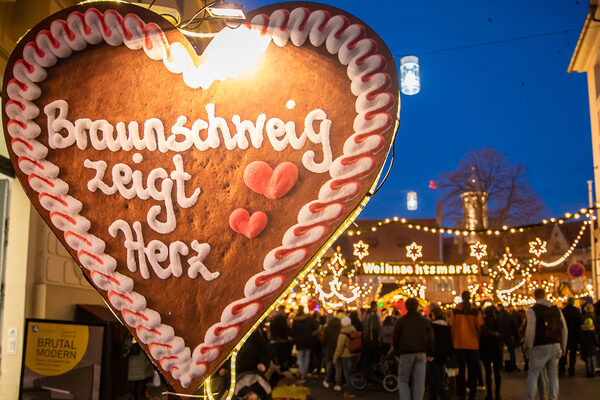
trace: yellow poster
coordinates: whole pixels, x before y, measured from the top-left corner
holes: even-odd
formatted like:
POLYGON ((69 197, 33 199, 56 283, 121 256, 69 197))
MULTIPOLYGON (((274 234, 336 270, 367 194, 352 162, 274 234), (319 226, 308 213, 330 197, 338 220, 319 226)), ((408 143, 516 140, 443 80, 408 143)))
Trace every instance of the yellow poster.
POLYGON ((41 375, 48 376, 52 376, 61 375, 73 369, 79 363, 86 352, 88 346, 89 336, 89 327, 84 325, 75 325, 45 322, 32 322, 28 326, 26 346, 25 365, 33 371, 41 375))

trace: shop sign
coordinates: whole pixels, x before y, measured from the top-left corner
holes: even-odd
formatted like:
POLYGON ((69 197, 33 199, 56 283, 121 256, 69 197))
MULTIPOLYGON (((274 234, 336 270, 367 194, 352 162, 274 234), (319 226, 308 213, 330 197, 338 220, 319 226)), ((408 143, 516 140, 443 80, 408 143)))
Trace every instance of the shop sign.
POLYGON ((415 265, 409 264, 396 264, 380 262, 380 263, 367 262, 362 264, 362 272, 366 275, 379 275, 424 276, 422 275, 431 276, 473 275, 479 273, 479 268, 477 264, 467 264, 465 263, 457 265, 437 265, 419 264, 415 265))

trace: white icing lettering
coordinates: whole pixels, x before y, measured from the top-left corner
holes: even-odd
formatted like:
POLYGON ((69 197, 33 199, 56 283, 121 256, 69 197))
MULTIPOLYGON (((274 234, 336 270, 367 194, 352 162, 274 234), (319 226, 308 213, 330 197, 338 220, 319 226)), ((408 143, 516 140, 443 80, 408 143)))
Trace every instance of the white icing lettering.
POLYGON ((309 112, 304 121, 304 131, 298 135, 294 121, 284 121, 278 118, 269 118, 263 113, 258 115, 255 122, 244 120, 238 115, 234 115, 231 120, 235 128, 235 132, 233 136, 226 120, 216 114, 215 104, 209 103, 205 105, 208 122, 202 119, 196 119, 190 128, 186 127, 187 117, 179 116, 170 130, 171 134, 166 138, 163 122, 156 118, 144 120, 143 137, 140 137, 139 123, 131 120, 126 127, 124 122, 117 122, 114 126, 105 120, 78 119, 73 122, 68 120, 68 103, 64 100, 56 100, 43 107, 47 117, 48 133, 48 143, 51 148, 65 148, 76 144, 78 148, 84 150, 90 145, 96 150, 125 151, 137 150, 184 152, 194 147, 201 151, 218 148, 221 144, 221 136, 225 147, 229 150, 239 149, 247 150, 251 143, 254 148, 262 148, 265 133, 273 150, 282 151, 289 146, 298 151, 306 145, 307 138, 311 143, 321 145, 323 156, 321 161, 317 163, 315 151, 307 150, 302 157, 302 162, 305 168, 314 173, 323 173, 329 171, 333 158, 330 142, 331 121, 323 110, 315 109, 309 112), (206 130, 205 140, 200 134, 206 130), (314 128, 318 122, 318 131, 314 128))
POLYGON ((169 175, 165 169, 161 168, 152 169, 148 174, 146 180, 146 187, 143 186, 143 176, 141 171, 137 170, 133 171, 127 164, 119 163, 115 164, 112 169, 112 182, 110 186, 103 181, 107 166, 105 161, 92 161, 87 158, 84 162, 84 167, 95 170, 95 176, 88 183, 87 188, 94 193, 97 189, 108 195, 118 193, 126 199, 137 197, 143 200, 151 198, 158 201, 163 202, 163 206, 155 205, 150 208, 147 215, 147 224, 158 233, 166 234, 171 232, 176 228, 176 223, 173 200, 173 187, 175 181, 175 199, 178 205, 183 208, 189 208, 196 203, 201 192, 197 187, 190 196, 186 196, 186 181, 191 180, 191 175, 185 171, 181 155, 177 154, 172 158, 175 168, 169 175), (157 217, 164 212, 166 216, 163 222, 157 217))
POLYGON ((216 279, 220 274, 220 272, 210 272, 204 263, 204 260, 210 251, 210 245, 206 243, 200 243, 195 239, 191 244, 192 249, 197 252, 197 256, 191 257, 188 261, 190 266, 188 270, 188 276, 193 279, 197 277, 199 272, 205 280, 210 281, 216 279))
POLYGON ((319 163, 315 162, 315 153, 311 150, 305 152, 302 158, 303 164, 308 170, 319 173, 327 172, 332 164, 332 154, 329 137, 332 121, 328 119, 326 114, 323 110, 317 109, 310 112, 305 119, 305 131, 310 141, 316 144, 321 143, 323 152, 323 160, 319 163), (315 132, 313 125, 314 121, 321 121, 319 125, 319 133, 315 132))
MULTIPOLYGON (((116 220, 108 228, 109 234, 115 238, 121 231, 125 239, 124 244, 126 249, 127 267, 131 272, 136 272, 139 265, 139 271, 144 279, 150 279, 150 272, 148 264, 160 279, 166 279, 171 276, 181 277, 183 273, 182 257, 188 256, 189 248, 186 244, 180 241, 171 242, 168 246, 159 240, 152 240, 145 245, 140 221, 136 221, 132 223, 133 231, 127 222, 123 220, 116 220), (160 265, 169 259, 169 265, 165 267, 160 265)), ((187 259, 188 270, 187 275, 193 280, 200 274, 207 282, 216 279, 221 273, 209 271, 204 262, 210 251, 210 245, 193 240, 190 247, 198 254, 187 259)))

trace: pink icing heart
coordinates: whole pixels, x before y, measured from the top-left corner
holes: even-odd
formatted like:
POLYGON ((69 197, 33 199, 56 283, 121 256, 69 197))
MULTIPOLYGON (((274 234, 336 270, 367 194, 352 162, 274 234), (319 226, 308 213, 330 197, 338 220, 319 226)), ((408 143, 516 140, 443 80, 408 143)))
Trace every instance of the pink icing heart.
POLYGON ((257 193, 262 194, 269 199, 273 200, 283 197, 296 183, 298 176, 298 170, 295 164, 288 162, 282 162, 273 171, 269 165, 263 161, 254 161, 246 166, 243 175, 244 182, 250 189, 257 193))
POLYGON ((254 212, 251 216, 247 210, 243 208, 238 208, 231 213, 229 219, 230 227, 236 232, 245 236, 250 239, 252 239, 260 235, 266 226, 268 219, 266 214, 261 211, 254 212))

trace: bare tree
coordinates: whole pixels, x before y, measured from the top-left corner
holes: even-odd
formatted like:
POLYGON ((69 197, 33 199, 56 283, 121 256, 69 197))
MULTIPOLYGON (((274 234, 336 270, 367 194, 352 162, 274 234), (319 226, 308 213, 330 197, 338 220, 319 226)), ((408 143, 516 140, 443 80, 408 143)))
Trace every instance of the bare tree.
MULTIPOLYGON (((459 163, 458 169, 450 172, 443 172, 440 177, 438 186, 442 193, 441 199, 444 216, 462 227, 462 215, 463 205, 461 197, 461 193, 482 191, 487 193, 488 227, 493 228, 498 228, 504 225, 512 226, 538 222, 545 216, 546 207, 527 181, 525 168, 520 164, 512 165, 504 155, 491 148, 483 148, 482 150, 469 152, 459 163)), ((478 225, 483 226, 484 215, 477 213, 478 225)))

